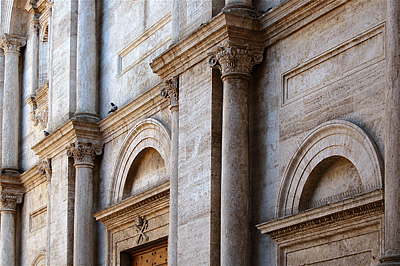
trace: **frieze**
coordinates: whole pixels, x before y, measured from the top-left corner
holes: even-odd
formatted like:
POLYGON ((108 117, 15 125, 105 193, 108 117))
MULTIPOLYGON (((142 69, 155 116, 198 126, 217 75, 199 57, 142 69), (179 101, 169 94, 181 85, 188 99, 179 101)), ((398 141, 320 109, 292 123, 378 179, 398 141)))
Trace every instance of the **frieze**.
POLYGON ((74 162, 76 165, 80 164, 84 164, 94 166, 94 158, 102 153, 102 147, 95 145, 91 143, 86 143, 78 141, 74 143, 71 143, 69 147, 67 147, 67 155, 74 158, 74 162))
POLYGON ((275 239, 287 236, 293 233, 297 233, 304 230, 308 230, 332 224, 350 219, 367 215, 374 213, 383 213, 384 209, 384 204, 383 199, 379 201, 360 206, 340 212, 334 213, 321 217, 289 226, 276 230, 267 233, 271 238, 275 239))
POLYGON ((235 43, 231 41, 226 41, 220 46, 215 50, 209 54, 209 65, 213 68, 219 69, 221 71, 222 77, 234 75, 242 75, 250 77, 253 66, 261 63, 263 59, 263 49, 258 47, 251 47, 247 44, 243 44, 235 43))
POLYGON ((26 37, 22 37, 15 35, 10 35, 6 33, 4 33, 1 38, 0 41, 1 46, 3 49, 5 54, 18 54, 19 56, 19 48, 25 46, 27 38, 26 37))

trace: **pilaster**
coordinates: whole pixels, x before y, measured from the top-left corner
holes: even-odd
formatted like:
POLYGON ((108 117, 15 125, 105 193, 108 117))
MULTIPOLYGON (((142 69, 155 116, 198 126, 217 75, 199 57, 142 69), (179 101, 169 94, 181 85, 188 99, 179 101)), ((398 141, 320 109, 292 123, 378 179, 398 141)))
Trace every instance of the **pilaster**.
POLYGON ((178 265, 178 203, 179 205, 178 198, 179 194, 178 187, 179 140, 179 76, 176 76, 171 79, 165 81, 165 86, 161 92, 161 96, 170 99, 170 108, 172 117, 171 146, 171 157, 170 190, 169 217, 169 230, 168 253, 168 265, 178 265))

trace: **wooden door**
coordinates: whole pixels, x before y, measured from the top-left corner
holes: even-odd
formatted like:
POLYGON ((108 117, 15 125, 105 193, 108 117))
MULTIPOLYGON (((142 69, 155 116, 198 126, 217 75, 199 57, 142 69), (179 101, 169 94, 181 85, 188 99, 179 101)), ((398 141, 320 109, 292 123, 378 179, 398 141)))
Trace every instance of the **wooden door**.
POLYGON ((134 250, 130 252, 131 262, 131 266, 166 266, 167 264, 168 253, 167 246, 168 246, 167 241, 162 241, 164 242, 157 243, 140 249, 134 250))

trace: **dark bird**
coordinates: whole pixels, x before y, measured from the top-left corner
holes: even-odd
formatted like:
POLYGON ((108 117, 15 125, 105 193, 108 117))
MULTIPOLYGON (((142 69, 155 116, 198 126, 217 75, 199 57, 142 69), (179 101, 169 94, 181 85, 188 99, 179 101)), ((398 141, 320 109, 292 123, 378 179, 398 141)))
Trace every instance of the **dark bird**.
POLYGON ((109 114, 115 112, 118 108, 118 106, 113 103, 111 103, 111 107, 112 106, 108 113, 109 114))
POLYGON ((49 132, 45 131, 44 130, 44 135, 47 136, 51 135, 50 134, 49 132))

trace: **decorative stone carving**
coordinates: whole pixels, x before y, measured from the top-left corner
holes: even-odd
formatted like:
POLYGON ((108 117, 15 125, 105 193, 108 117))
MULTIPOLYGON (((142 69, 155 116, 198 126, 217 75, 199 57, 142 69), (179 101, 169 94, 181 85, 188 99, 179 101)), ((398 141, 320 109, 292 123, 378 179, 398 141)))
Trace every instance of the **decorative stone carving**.
POLYGON ((5 54, 15 54, 19 55, 19 48, 25 46, 27 38, 25 37, 21 37, 16 35, 12 35, 5 33, 4 33, 1 38, 0 41, 1 46, 4 51, 5 54))
POLYGON ((7 211, 16 211, 16 205, 22 203, 23 195, 22 193, 17 192, 13 192, 9 191, 5 192, 4 191, 0 193, 0 210, 2 211, 6 210, 7 211))
POLYGON ((263 58, 263 49, 256 47, 251 47, 247 44, 241 44, 232 42, 228 40, 224 44, 220 46, 214 51, 209 54, 209 64, 212 68, 216 68, 220 70, 222 74, 222 78, 229 75, 242 75, 250 77, 251 72, 254 65, 261 63, 263 58))
POLYGON ((169 98, 171 106, 177 106, 179 103, 179 76, 175 76, 175 77, 165 81, 165 85, 161 90, 161 96, 165 98, 169 98))
POLYGON ((47 158, 48 159, 42 160, 39 164, 39 173, 45 175, 48 182, 51 181, 52 170, 51 165, 51 159, 47 158))
POLYGON ((102 147, 98 146, 99 145, 94 145, 91 143, 86 143, 78 141, 74 143, 71 143, 69 147, 67 147, 67 155, 74 158, 75 165, 84 164, 94 166, 94 162, 95 156, 100 155, 102 152, 102 147))
POLYGON ((31 28, 34 34, 38 34, 40 29, 40 26, 39 21, 36 15, 35 16, 35 17, 30 23, 31 28))
POLYGON ((138 246, 141 242, 147 242, 149 239, 149 237, 143 232, 147 229, 148 225, 148 220, 143 217, 139 215, 138 215, 136 224, 135 224, 138 234, 139 232, 139 237, 138 237, 137 242, 138 246))
POLYGON ((45 130, 47 126, 48 120, 48 93, 49 85, 47 81, 45 84, 40 87, 36 90, 35 95, 31 95, 26 101, 31 107, 31 111, 30 113, 32 122, 35 127, 39 127, 40 130, 45 130))

